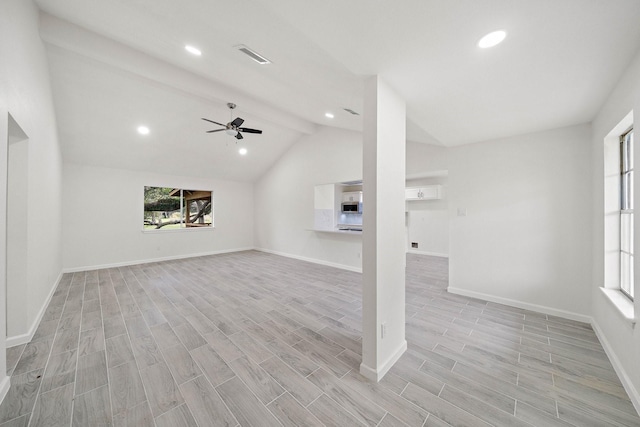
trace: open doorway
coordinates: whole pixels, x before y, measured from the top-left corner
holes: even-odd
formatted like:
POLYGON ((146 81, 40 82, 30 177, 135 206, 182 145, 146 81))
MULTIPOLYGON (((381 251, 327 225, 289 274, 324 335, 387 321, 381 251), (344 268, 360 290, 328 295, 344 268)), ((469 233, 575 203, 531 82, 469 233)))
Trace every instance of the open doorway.
POLYGON ((447 259, 449 255, 449 217, 448 194, 448 170, 419 173, 406 177, 406 193, 405 216, 407 252, 414 254, 434 256, 447 259))
POLYGON ((27 213, 28 191, 28 136, 9 113, 8 118, 7 161, 6 226, 6 338, 16 337, 27 333, 28 316, 27 309, 28 288, 27 271, 27 213))

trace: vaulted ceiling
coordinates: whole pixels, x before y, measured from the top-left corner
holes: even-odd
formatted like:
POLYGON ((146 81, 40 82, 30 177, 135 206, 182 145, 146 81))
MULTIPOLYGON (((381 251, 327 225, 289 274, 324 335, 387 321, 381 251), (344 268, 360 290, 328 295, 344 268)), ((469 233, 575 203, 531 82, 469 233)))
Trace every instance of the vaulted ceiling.
POLYGON ((125 168, 165 170, 169 173, 188 173, 190 167, 202 175, 254 181, 292 144, 319 124, 360 130, 362 117, 345 112, 344 108, 362 111, 362 81, 366 75, 379 74, 407 101, 408 139, 451 146, 581 123, 590 121, 640 46, 640 2, 636 0, 547 0, 525 1, 501 0, 326 0, 322 2, 286 0, 36 0, 43 13, 41 34, 47 43, 61 139, 66 160, 125 168), (228 122, 229 112, 224 105, 231 100, 239 105, 234 114, 245 118, 247 126, 264 129, 264 135, 248 135, 242 143, 250 150, 246 157, 238 157, 235 140, 224 133, 204 134, 209 128, 199 117, 228 122), (508 31, 507 40, 493 49, 478 49, 478 38, 498 28, 508 31), (273 62, 268 65, 258 65, 234 47, 244 43, 273 62), (146 138, 135 134, 135 127, 145 122, 152 130, 146 138), (203 51, 200 57, 191 56, 183 48, 188 43, 203 51), (333 120, 325 117, 326 111, 335 114, 333 120))

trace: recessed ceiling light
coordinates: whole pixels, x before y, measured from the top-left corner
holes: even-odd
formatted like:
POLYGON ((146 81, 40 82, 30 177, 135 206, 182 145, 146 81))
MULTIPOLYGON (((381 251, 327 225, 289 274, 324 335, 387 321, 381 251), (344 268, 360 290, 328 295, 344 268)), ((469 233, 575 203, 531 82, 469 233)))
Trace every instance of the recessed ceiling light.
POLYGON ((146 135, 150 133, 150 129, 146 126, 140 126, 137 128, 137 132, 142 135, 146 135))
POLYGON ((239 154, 242 155, 246 155, 248 151, 246 148, 240 148, 239 150, 239 154))
POLYGON ((189 45, 185 45, 185 50, 186 50, 190 53, 196 56, 201 56, 202 54, 201 50, 193 46, 189 45))
POLYGON ((325 112, 325 117, 330 118, 328 119, 332 119, 334 118, 334 114, 329 112, 327 112, 326 114, 325 112))
POLYGON ((488 34, 481 38, 477 45, 481 48, 489 48, 495 46, 500 43, 504 40, 507 34, 504 30, 498 30, 500 31, 495 31, 488 34))

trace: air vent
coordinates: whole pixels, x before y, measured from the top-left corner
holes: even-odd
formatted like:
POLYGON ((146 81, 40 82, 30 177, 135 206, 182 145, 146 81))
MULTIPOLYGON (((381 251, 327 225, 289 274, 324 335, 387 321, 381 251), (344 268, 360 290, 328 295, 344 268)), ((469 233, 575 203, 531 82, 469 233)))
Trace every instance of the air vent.
POLYGON ((348 108, 344 108, 344 112, 345 111, 353 115, 359 115, 359 113, 358 113, 353 110, 348 108))
POLYGON ((261 55, 244 45, 238 45, 233 47, 235 47, 235 48, 249 56, 252 59, 262 65, 271 63, 271 61, 270 61, 261 55))

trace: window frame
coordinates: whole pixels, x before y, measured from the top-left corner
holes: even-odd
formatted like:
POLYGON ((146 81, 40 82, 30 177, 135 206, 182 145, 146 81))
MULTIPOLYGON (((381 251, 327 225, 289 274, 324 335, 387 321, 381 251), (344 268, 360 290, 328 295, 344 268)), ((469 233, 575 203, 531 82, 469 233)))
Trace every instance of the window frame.
POLYGON ((619 238, 620 240, 619 251, 620 262, 619 289, 624 295, 632 301, 634 300, 634 288, 635 284, 634 275, 634 199, 633 191, 634 182, 634 161, 633 157, 634 145, 634 137, 633 126, 624 132, 620 137, 620 183, 619 187, 620 203, 620 223, 619 238))
MULTIPOLYGON (((153 233, 158 232, 176 232, 187 231, 196 229, 201 230, 201 229, 210 230, 215 228, 214 207, 214 192, 211 190, 194 190, 182 188, 154 186, 144 186, 143 191, 143 218, 142 231, 146 233, 149 232, 153 233), (154 200, 150 201, 146 200, 147 189, 160 189, 170 191, 166 196, 179 199, 179 206, 175 206, 175 209, 168 211, 156 208, 147 210, 148 204, 153 204, 158 203, 154 200), (208 199, 208 207, 204 207, 209 213, 205 213, 201 216, 210 216, 211 220, 210 223, 189 222, 185 215, 190 213, 189 205, 194 202, 208 199), (179 220, 170 221, 159 227, 147 227, 150 225, 155 225, 162 224, 162 220, 157 224, 155 221, 149 224, 147 218, 148 212, 156 212, 171 213, 171 216, 178 215, 179 220), (193 198, 188 198, 192 195, 196 196, 193 198), (208 193, 208 197, 201 197, 207 195, 208 193), (171 227, 165 228, 167 226, 171 227)), ((200 218, 195 219, 200 220, 200 218)))

